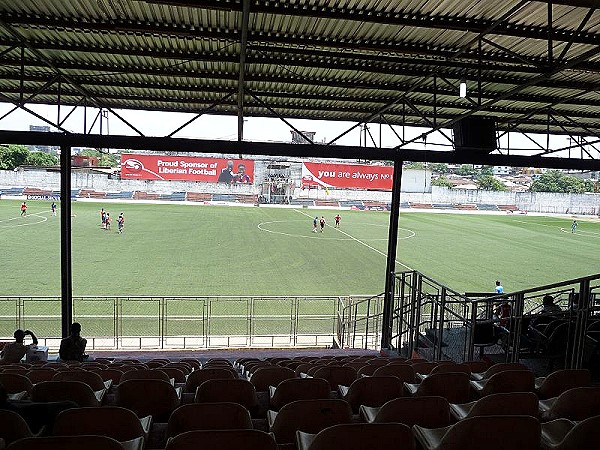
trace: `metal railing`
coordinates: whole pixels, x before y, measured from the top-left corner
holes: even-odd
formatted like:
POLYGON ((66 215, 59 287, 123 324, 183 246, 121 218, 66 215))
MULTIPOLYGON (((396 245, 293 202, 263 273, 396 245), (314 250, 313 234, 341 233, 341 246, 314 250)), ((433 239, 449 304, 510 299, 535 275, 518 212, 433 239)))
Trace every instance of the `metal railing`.
MULTIPOLYGON (((548 357, 548 353, 544 354, 532 349, 526 335, 531 331, 530 323, 545 317, 542 308, 543 296, 552 295, 555 304, 562 309, 557 318, 565 323, 564 342, 560 343, 566 350, 557 357, 563 367, 581 367, 593 354, 600 353, 600 274, 588 276, 510 293, 497 295, 493 294, 467 295, 459 293, 417 271, 405 271, 396 274, 393 303, 392 326, 392 346, 400 355, 410 357, 415 351, 431 360, 451 359, 457 361, 474 360, 474 349, 479 347, 481 355, 489 347, 506 361, 517 361, 522 357, 548 357), (489 342, 481 342, 482 325, 487 325, 493 332, 489 342), (494 313, 496 308, 504 302, 510 313, 505 317, 497 317, 494 313)), ((337 340, 340 346, 378 349, 382 319, 383 295, 351 301, 340 299, 337 317, 338 331, 337 340)), ((549 355, 556 360, 557 355, 549 355)))
POLYGON ((336 342, 340 348, 351 348, 378 349, 380 345, 382 327, 383 305, 383 299, 384 293, 378 295, 366 298, 354 297, 347 297, 339 298, 336 321, 337 325, 336 342))
MULTIPOLYGON (((464 326, 470 316, 470 306, 469 299, 463 295, 416 271, 404 271, 396 274, 394 308, 392 328, 395 332, 392 337, 393 346, 397 351, 405 356, 409 356, 420 349, 427 348, 430 352, 430 359, 443 359, 444 334, 450 329, 455 329, 464 326)), ((465 337, 456 336, 454 342, 458 338, 462 343, 462 347, 466 349, 467 341, 465 337)))
MULTIPOLYGON (((261 296, 216 296, 196 297, 138 296, 134 297, 77 296, 73 298, 73 318, 82 324, 82 333, 88 340, 88 350, 99 349, 176 349, 199 348, 264 347, 331 347, 339 335, 338 311, 342 310, 341 303, 359 303, 370 298, 365 296, 345 297, 328 296, 320 297, 293 296, 283 297, 261 296)), ((59 297, 0 297, 0 339, 10 339, 16 328, 33 330, 43 345, 47 345, 53 350, 58 348, 60 342, 61 326, 60 316, 61 302, 59 297)))

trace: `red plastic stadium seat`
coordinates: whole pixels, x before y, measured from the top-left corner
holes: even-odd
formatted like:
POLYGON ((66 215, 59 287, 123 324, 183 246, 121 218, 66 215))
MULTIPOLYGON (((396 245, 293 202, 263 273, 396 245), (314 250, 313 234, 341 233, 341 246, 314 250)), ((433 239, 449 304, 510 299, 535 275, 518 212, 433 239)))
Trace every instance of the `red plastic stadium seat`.
POLYGON ((277 446, 274 439, 267 433, 257 430, 211 430, 207 431, 191 431, 180 434, 169 441, 165 450, 198 450, 199 448, 221 450, 277 450, 277 446))
MULTIPOLYGON (((496 373, 489 378, 478 381, 471 381, 471 386, 477 395, 480 397, 496 393, 517 392, 533 392, 535 379, 533 372, 526 370, 510 370, 496 373)), ((454 400, 453 403, 461 403, 454 400)))
POLYGON ((184 392, 195 393, 198 386, 204 382, 211 379, 233 379, 235 378, 231 370, 224 368, 202 368, 204 369, 196 370, 188 376, 184 389, 184 392))
POLYGON ((441 373, 439 374, 430 375, 419 384, 414 384, 404 383, 405 389, 410 395, 417 396, 440 396, 445 398, 452 403, 462 403, 467 402, 470 398, 470 394, 469 375, 465 373, 441 373))
POLYGON ((403 396, 403 384, 399 378, 391 376, 375 376, 371 377, 364 377, 356 380, 348 387, 339 385, 339 392, 341 397, 350 404, 353 412, 358 413, 360 405, 373 406, 381 406, 388 401, 403 396))
POLYGON ((471 417, 490 415, 527 415, 536 417, 538 414, 538 398, 534 393, 528 392, 515 392, 513 393, 501 393, 493 394, 483 397, 477 401, 463 404, 454 404, 450 405, 451 413, 456 420, 460 420, 471 417))
POLYGON ((131 411, 125 408, 110 406, 105 407, 83 408, 74 408, 63 411, 57 416, 52 432, 53 436, 100 435, 107 436, 121 442, 142 438, 146 437, 150 429, 150 417, 140 419, 131 411))
POLYGON ((101 406, 99 400, 92 389, 85 383, 77 381, 45 381, 34 385, 32 390, 31 397, 32 401, 37 402, 72 401, 81 407, 101 406))
POLYGON ((298 400, 323 399, 329 398, 330 392, 330 388, 329 384, 326 380, 318 378, 292 378, 280 382, 277 387, 269 386, 270 400, 270 404, 273 409, 278 410, 287 403, 298 400))
POLYGON ((437 396, 429 396, 427 397, 407 397, 394 399, 387 402, 382 407, 370 407, 363 405, 360 406, 360 414, 364 421, 371 423, 402 423, 409 426, 417 425, 428 428, 436 428, 448 426, 451 422, 448 402, 445 398, 437 396))
POLYGON ((168 418, 173 411, 179 406, 180 400, 174 387, 168 382, 162 380, 152 379, 145 379, 141 380, 134 380, 122 381, 117 388, 116 397, 116 405, 132 410, 140 417, 151 415, 156 422, 167 422, 168 418))
POLYGON ((528 416, 480 416, 462 420, 451 426, 443 428, 431 429, 424 428, 417 425, 413 426, 413 432, 423 450, 439 450, 450 449, 473 450, 504 450, 508 449, 529 450, 539 450, 540 442, 540 424, 536 418, 528 416))
POLYGON ((243 429, 253 429, 252 421, 248 410, 238 403, 225 402, 219 403, 198 403, 183 405, 176 409, 171 415, 168 422, 168 436, 173 437, 185 432, 199 430, 220 430, 243 429))
POLYGON ((5 444, 7 445, 15 441, 23 438, 32 437, 33 435, 28 425, 22 417, 15 412, 7 410, 0 410, 0 438, 4 439, 5 444))
POLYGON ((37 437, 22 439, 11 444, 7 450, 79 450, 83 449, 88 450, 123 450, 123 446, 117 441, 111 438, 103 436, 61 436, 59 437, 37 437))
POLYGON ((600 414, 600 387, 581 387, 579 388, 573 388, 566 391, 559 396, 554 398, 539 401, 539 412, 542 419, 546 421, 562 418, 573 420, 583 420, 600 414))
POLYGON ((546 399, 558 396, 567 390, 578 387, 587 387, 592 385, 592 377, 590 371, 585 369, 564 369, 562 370, 558 370, 543 378, 536 378, 535 383, 536 391, 540 399, 546 399))
POLYGON ((379 423, 375 424, 346 424, 336 425, 325 429, 314 435, 297 431, 297 449, 302 450, 329 450, 334 449, 357 450, 367 449, 372 450, 388 450, 392 449, 413 450, 415 446, 414 438, 409 427, 405 425, 396 423, 384 424, 379 423))
POLYGON ((316 433, 330 426, 345 423, 351 423, 352 419, 352 412, 348 403, 339 399, 320 399, 318 400, 300 400, 289 403, 282 407, 279 412, 269 410, 267 413, 270 431, 273 433, 278 444, 290 444, 295 441, 296 431, 302 431, 308 433, 316 433))
POLYGON ((261 392, 268 391, 269 386, 278 385, 281 381, 295 377, 295 373, 290 369, 284 367, 274 366, 263 367, 253 372, 250 381, 254 386, 257 392, 261 392))
POLYGON ((335 391, 338 385, 350 386, 357 377, 356 371, 353 368, 336 365, 334 366, 327 366, 318 368, 313 374, 312 376, 316 378, 321 378, 325 379, 329 382, 331 389, 335 391))
POLYGON ((194 401, 197 403, 231 402, 238 403, 245 407, 252 413, 258 403, 256 391, 254 387, 249 381, 241 379, 217 379, 205 381, 197 388, 194 401))

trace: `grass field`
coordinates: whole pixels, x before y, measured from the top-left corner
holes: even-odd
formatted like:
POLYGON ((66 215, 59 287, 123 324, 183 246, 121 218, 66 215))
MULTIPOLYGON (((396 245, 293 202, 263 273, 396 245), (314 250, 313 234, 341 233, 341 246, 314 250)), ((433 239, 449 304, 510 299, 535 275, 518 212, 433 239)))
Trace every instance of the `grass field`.
MULTIPOLYGON (((383 212, 341 211, 342 224, 339 230, 330 226, 337 211, 243 207, 215 207, 163 204, 110 204, 75 202, 73 206, 73 289, 75 295, 328 295, 373 294, 383 292, 388 214, 383 212), (113 231, 105 231, 100 228, 99 210, 103 205, 113 216, 113 231), (324 215, 329 224, 322 233, 312 233, 312 217, 324 215), (121 236, 116 230, 116 218, 121 210, 126 215, 126 230, 121 236)), ((398 247, 398 263, 419 270, 459 291, 489 291, 497 278, 502 280, 506 292, 595 273, 600 252, 600 222, 580 221, 576 235, 570 232, 571 219, 514 215, 471 215, 416 213, 401 213, 398 247)), ((60 229, 58 217, 50 217, 49 202, 29 201, 28 217, 19 217, 19 201, 1 200, 0 205, 0 237, 2 244, 0 295, 58 295, 60 291, 60 229)))

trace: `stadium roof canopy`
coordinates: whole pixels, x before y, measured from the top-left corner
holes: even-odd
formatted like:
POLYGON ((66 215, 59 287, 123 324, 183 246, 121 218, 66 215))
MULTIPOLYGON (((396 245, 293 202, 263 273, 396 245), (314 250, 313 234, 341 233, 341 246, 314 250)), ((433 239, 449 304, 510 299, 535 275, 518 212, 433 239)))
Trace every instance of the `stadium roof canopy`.
MULTIPOLYGON (((104 108, 173 111, 238 115, 241 138, 244 116, 254 116, 338 120, 427 127, 427 134, 472 114, 495 117, 499 131, 532 132, 592 137, 600 135, 600 13, 598 0, 523 1, 457 0, 85 0, 22 0, 0 2, 0 100, 21 107, 26 103, 85 105, 104 108), (467 84, 467 97, 458 96, 461 80, 467 84)), ((587 146, 585 158, 597 158, 599 152, 587 146)), ((411 144, 399 139, 398 148, 411 144)), ((539 154, 553 153, 551 149, 540 149, 539 154)))

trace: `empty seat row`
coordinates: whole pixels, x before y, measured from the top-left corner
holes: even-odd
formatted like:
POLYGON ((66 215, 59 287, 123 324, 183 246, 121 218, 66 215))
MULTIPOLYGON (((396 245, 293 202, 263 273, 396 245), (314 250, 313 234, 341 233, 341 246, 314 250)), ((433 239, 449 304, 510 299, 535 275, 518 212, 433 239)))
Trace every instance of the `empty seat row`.
MULTIPOLYGON (((400 424, 343 424, 331 426, 315 434, 297 431, 296 441, 298 450, 328 450, 334 448, 342 448, 346 450, 357 450, 367 448, 371 450, 387 450, 391 448, 414 450, 416 440, 424 450, 450 449, 473 450, 477 449, 496 450, 517 449, 521 450, 556 449, 594 449, 600 437, 600 417, 594 417, 579 423, 563 422, 540 425, 535 418, 527 416, 489 416, 467 419, 449 427, 432 429, 416 426, 410 427, 400 424)), ((277 450, 277 444, 269 434, 256 430, 214 430, 210 431, 188 431, 168 441, 166 450, 238 449, 243 448, 250 450, 277 450)), ((117 441, 106 436, 72 436, 70 437, 28 438, 11 443, 7 450, 67 450, 85 448, 89 450, 116 450, 125 448, 117 441)))

